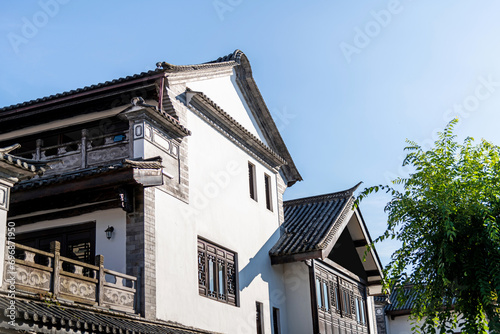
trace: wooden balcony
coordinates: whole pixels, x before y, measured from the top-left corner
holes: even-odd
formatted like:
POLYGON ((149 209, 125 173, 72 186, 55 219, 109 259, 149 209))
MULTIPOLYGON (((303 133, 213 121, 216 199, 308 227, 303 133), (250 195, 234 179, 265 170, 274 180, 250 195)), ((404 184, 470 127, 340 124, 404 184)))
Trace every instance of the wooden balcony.
POLYGON ((129 147, 129 135, 128 130, 96 135, 91 135, 87 129, 81 129, 81 139, 51 146, 44 146, 44 141, 40 139, 36 140, 36 149, 18 154, 19 156, 37 161, 53 160, 57 161, 51 165, 51 169, 47 170, 44 175, 48 176, 65 172, 95 166, 115 160, 121 160, 130 156, 129 147))
MULTIPOLYGON (((16 269, 12 270, 12 257, 10 262, 7 252, 5 258, 6 276, 10 273, 15 272, 16 281, 15 286, 17 292, 24 292, 34 294, 54 300, 61 300, 93 306, 97 306, 129 313, 135 313, 135 309, 137 278, 104 268, 104 257, 100 255, 96 256, 94 265, 71 259, 60 255, 60 244, 57 240, 51 243, 51 252, 46 252, 19 244, 15 244, 16 256, 14 263, 16 269)), ((4 288, 8 282, 4 281, 4 288)))

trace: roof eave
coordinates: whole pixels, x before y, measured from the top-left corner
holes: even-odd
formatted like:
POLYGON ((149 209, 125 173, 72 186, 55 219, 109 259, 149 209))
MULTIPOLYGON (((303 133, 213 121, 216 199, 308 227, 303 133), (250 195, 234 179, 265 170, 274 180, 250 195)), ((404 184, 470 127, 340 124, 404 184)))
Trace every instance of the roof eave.
POLYGON ((289 263, 304 261, 309 260, 316 259, 320 258, 323 259, 322 254, 323 254, 322 250, 316 250, 307 252, 291 254, 277 255, 272 255, 271 253, 271 264, 273 265, 289 263))
POLYGON ((271 115, 256 83, 252 75, 251 67, 247 57, 242 51, 236 50, 233 54, 232 58, 241 65, 236 68, 236 81, 245 99, 249 106, 255 106, 251 110, 256 113, 255 119, 260 121, 260 126, 269 143, 276 147, 272 147, 280 156, 284 158, 287 163, 282 169, 287 180, 287 186, 291 186, 297 182, 303 180, 287 148, 271 115))

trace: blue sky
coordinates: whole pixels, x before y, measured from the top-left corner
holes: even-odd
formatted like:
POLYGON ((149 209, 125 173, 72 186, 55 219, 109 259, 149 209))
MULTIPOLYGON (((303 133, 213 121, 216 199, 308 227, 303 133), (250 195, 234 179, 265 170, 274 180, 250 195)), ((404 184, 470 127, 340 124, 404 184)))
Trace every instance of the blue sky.
MULTIPOLYGON (((349 188, 361 180, 365 186, 384 183, 407 172, 401 166, 406 137, 427 146, 452 117, 459 116, 458 133, 461 139, 468 135, 500 144, 499 120, 500 100, 500 2, 491 1, 377 1, 261 1, 257 0, 115 1, 42 0, 38 1, 4 1, 0 6, 0 105, 5 106, 153 69, 159 60, 181 65, 206 62, 240 49, 248 56, 258 85, 304 180, 286 191, 287 199, 333 192, 349 188)), ((363 201, 361 208, 372 236, 377 237, 385 227, 384 205, 389 198, 379 195, 363 201)), ((386 243, 376 246, 383 262, 387 263, 395 244, 386 243)))

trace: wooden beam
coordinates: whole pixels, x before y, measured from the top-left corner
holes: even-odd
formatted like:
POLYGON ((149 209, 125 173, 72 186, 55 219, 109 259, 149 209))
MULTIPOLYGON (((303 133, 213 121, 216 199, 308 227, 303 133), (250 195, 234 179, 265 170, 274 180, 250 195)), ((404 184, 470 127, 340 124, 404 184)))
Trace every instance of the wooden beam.
POLYGON ((354 246, 357 248, 362 247, 366 247, 368 244, 366 239, 363 239, 359 240, 353 240, 354 246))
POLYGON ((132 168, 126 168, 119 170, 113 170, 109 172, 99 174, 89 177, 83 177, 80 179, 70 181, 62 183, 57 183, 50 185, 39 187, 33 189, 13 191, 11 197, 11 204, 16 204, 32 200, 36 200, 47 197, 51 197, 55 194, 59 195, 72 193, 77 191, 95 189, 116 185, 133 184, 137 182, 134 179, 134 172, 132 168))
POLYGON ((373 276, 381 276, 381 273, 377 270, 369 270, 365 271, 365 272, 368 277, 373 276))
POLYGON ((271 256, 271 263, 272 265, 279 264, 295 262, 297 262, 314 259, 318 259, 322 257, 322 252, 321 250, 317 250, 317 251, 302 253, 293 254, 287 255, 271 256))

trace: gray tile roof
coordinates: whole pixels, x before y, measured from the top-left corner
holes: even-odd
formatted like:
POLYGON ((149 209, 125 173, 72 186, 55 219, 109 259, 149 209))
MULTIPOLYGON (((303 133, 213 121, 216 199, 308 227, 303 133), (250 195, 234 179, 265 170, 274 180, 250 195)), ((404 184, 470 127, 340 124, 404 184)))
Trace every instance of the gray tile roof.
POLYGON ((283 226, 283 234, 275 245, 270 251, 271 258, 275 258, 292 255, 310 253, 324 250, 332 240, 333 236, 338 229, 347 211, 351 209, 354 200, 353 193, 359 185, 359 184, 352 188, 339 192, 318 196, 303 198, 284 202, 284 212, 285 218, 283 226))
POLYGON ((13 187, 13 191, 18 191, 31 189, 58 183, 62 183, 73 180, 105 173, 127 168, 150 169, 158 169, 162 168, 161 159, 160 157, 156 157, 143 160, 137 159, 125 159, 119 162, 113 163, 106 165, 93 167, 60 174, 52 175, 47 177, 35 178, 18 183, 13 187))
POLYGON ((60 93, 47 96, 0 108, 0 113, 6 111, 32 105, 43 102, 49 101, 76 94, 94 90, 95 89, 111 86, 133 80, 145 78, 156 74, 160 74, 164 72, 173 72, 194 70, 216 68, 225 66, 230 64, 220 64, 223 63, 233 62, 237 59, 236 54, 242 54, 242 51, 237 50, 228 56, 222 57, 221 57, 216 60, 202 64, 188 65, 173 65, 166 62, 159 62, 156 64, 157 68, 155 70, 151 70, 128 76, 119 78, 101 83, 91 85, 60 93), (227 58, 227 60, 222 60, 223 58, 227 58), (232 57, 228 57, 232 55, 235 55, 232 57))
POLYGON ((126 82, 135 79, 145 78, 146 77, 161 72, 161 70, 155 70, 144 72, 130 76, 123 77, 102 83, 95 84, 72 90, 28 101, 0 108, 0 113, 6 111, 23 107, 25 107, 39 103, 53 100, 68 96, 93 90, 99 88, 110 86, 120 83, 126 82))
POLYGON ((153 334, 153 333, 172 334, 214 333, 211 332, 170 323, 157 321, 148 321, 136 315, 127 314, 116 312, 111 312, 92 307, 84 306, 76 306, 68 303, 60 302, 49 302, 18 298, 15 299, 15 324, 14 328, 7 322, 11 321, 9 314, 10 299, 6 296, 0 296, 0 309, 4 310, 0 315, 0 332, 2 332, 1 327, 12 329, 25 330, 30 329, 37 330, 42 328, 44 333, 77 333, 75 332, 94 333, 153 334))
POLYGON ((410 314, 410 313, 414 306, 415 300, 417 295, 415 290, 411 287, 406 286, 406 287, 398 289, 394 289, 390 294, 389 299, 389 303, 383 308, 387 314, 395 313, 402 314, 410 314), (404 302, 402 299, 404 297, 404 302))
POLYGON ((36 161, 27 159, 10 154, 10 152, 21 146, 19 144, 15 144, 5 148, 0 148, 0 165, 4 170, 8 170, 11 175, 16 177, 20 179, 28 179, 37 175, 42 175, 49 168, 48 162, 40 161, 36 161))

